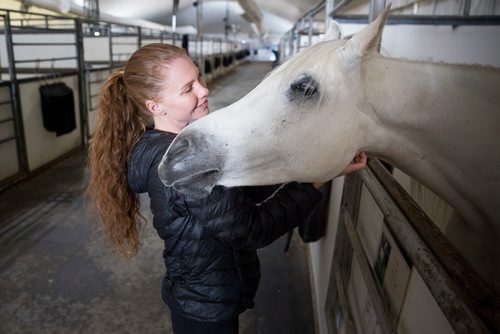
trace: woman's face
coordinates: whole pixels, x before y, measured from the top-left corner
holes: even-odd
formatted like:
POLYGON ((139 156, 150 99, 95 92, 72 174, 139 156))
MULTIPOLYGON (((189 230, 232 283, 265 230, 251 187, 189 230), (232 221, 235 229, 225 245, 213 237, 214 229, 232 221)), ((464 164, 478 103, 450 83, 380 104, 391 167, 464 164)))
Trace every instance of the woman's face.
POLYGON ((198 69, 190 59, 186 57, 179 57, 172 62, 166 74, 167 78, 164 88, 160 94, 158 103, 165 112, 164 116, 169 122, 180 126, 181 129, 186 126, 189 121, 200 118, 208 114, 208 88, 199 73, 198 69))

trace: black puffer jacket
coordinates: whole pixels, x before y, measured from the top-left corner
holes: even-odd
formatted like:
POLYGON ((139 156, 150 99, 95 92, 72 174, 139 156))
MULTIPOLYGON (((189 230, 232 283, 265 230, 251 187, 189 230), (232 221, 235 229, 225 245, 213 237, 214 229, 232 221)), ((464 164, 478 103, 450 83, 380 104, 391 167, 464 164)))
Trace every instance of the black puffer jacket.
POLYGON ((151 130, 146 132, 134 148, 128 163, 128 180, 130 189, 137 193, 148 192, 151 201, 150 205, 154 218, 152 223, 165 243, 164 256, 167 273, 164 278, 162 296, 173 312, 178 312, 183 316, 202 321, 217 321, 233 318, 247 308, 251 308, 260 277, 260 266, 257 255, 256 249, 267 245, 294 227, 309 214, 321 197, 320 193, 310 185, 293 183, 287 185, 277 192, 275 196, 259 205, 254 204, 263 200, 262 192, 270 194, 270 187, 215 188, 211 195, 203 199, 188 199, 182 194, 162 184, 157 172, 158 166, 165 151, 175 137, 172 133, 151 130))

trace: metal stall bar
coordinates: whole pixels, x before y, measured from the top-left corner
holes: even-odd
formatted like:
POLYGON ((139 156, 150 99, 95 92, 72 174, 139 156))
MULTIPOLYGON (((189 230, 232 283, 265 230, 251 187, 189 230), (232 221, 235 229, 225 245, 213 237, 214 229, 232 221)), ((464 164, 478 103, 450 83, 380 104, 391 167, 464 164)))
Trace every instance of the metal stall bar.
MULTIPOLYGON (((13 24, 13 22, 20 22, 15 28, 22 29, 29 29, 33 28, 35 30, 39 29, 44 30, 50 29, 56 31, 58 30, 49 26, 49 19, 60 21, 73 21, 73 18, 53 15, 33 13, 30 13, 23 11, 7 9, 0 9, 0 11, 5 12, 13 13, 22 15, 29 14, 29 18, 23 17, 15 17, 17 18, 10 17, 11 27, 13 24), (31 22, 41 22, 43 25, 38 25, 28 24, 31 22)), ((63 30, 65 31, 68 29, 64 28, 63 30)), ((72 23, 68 26, 73 26, 72 23)))
POLYGON ((45 62, 52 62, 56 60, 74 60, 78 58, 76 57, 56 57, 54 58, 41 58, 25 60, 16 60, 13 62, 18 63, 26 63, 45 62))
POLYGON ((10 99, 12 106, 12 112, 14 120, 15 137, 18 162, 19 168, 19 172, 23 174, 27 173, 29 169, 27 155, 27 151, 24 133, 24 128, 20 103, 19 84, 16 73, 15 66, 15 60, 10 19, 10 13, 8 12, 3 16, 4 22, 4 28, 7 47, 8 66, 10 83, 10 99))
POLYGON ((111 24, 107 24, 108 37, 109 53, 109 62, 110 68, 114 68, 115 67, 113 57, 113 46, 112 33, 111 24))
MULTIPOLYGON (((345 327, 345 332, 351 334, 357 334, 357 331, 354 322, 352 313, 348 299, 348 292, 342 278, 341 272, 339 267, 336 266, 332 268, 333 272, 333 277, 336 288, 337 296, 339 305, 344 319, 345 327)), ((326 312, 329 319, 335 319, 335 313, 333 309, 327 308, 326 312)), ((330 332, 332 332, 332 326, 334 325, 330 324, 330 332)))
POLYGON ((142 44, 142 29, 139 25, 139 27, 137 27, 137 47, 138 49, 141 48, 142 44))
POLYGON ((70 31, 66 28, 51 28, 27 26, 16 26, 16 30, 24 32, 31 32, 35 33, 41 31, 46 32, 48 28, 53 33, 67 32, 70 31))
POLYGON ((405 216, 390 195, 379 182, 370 168, 367 168, 359 172, 364 183, 382 212, 384 216, 384 222, 394 235, 405 252, 413 263, 438 304, 451 325, 457 333, 490 333, 486 325, 479 317, 460 292, 460 288, 444 269, 427 245, 415 231, 405 216))
POLYGON ((34 43, 22 43, 16 42, 18 43, 13 43, 14 46, 44 46, 63 45, 75 45, 75 43, 66 43, 62 42, 58 43, 59 42, 49 43, 40 42, 34 43))
POLYGON ((309 24, 308 31, 308 45, 309 47, 312 46, 312 39, 313 31, 314 17, 311 15, 308 20, 308 26, 309 24))
MULTIPOLYGON (((407 24, 428 25, 443 25, 458 26, 475 25, 473 26, 482 25, 500 25, 500 16, 470 16, 466 17, 462 16, 442 15, 431 15, 433 16, 425 15, 392 15, 387 18, 385 24, 388 25, 407 24)), ((368 15, 344 14, 333 14, 333 18, 340 23, 368 23, 368 15)))
POLYGON ((76 45, 78 76, 79 104, 80 122, 81 139, 81 143, 84 147, 87 143, 89 138, 89 129, 87 113, 87 95, 85 79, 85 64, 84 60, 83 39, 83 33, 82 20, 75 20, 76 32, 76 45))

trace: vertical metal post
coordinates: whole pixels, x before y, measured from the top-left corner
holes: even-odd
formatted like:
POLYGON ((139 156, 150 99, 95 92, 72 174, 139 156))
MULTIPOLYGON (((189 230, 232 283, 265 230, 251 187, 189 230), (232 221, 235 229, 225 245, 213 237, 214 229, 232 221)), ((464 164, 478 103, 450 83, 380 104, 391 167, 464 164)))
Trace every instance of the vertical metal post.
POLYGON ((15 131, 16 145, 19 169, 20 173, 27 173, 29 170, 27 155, 27 150, 26 146, 22 113, 20 102, 19 84, 16 75, 15 58, 13 46, 12 33, 10 23, 10 16, 8 11, 4 19, 4 24, 8 61, 8 66, 10 81, 10 95, 15 131))
POLYGON ((471 1, 472 0, 465 0, 463 14, 463 16, 468 16, 470 15, 471 1))
POLYGON ((201 58, 202 52, 202 47, 203 25, 203 11, 202 13, 203 0, 198 0, 197 3, 196 7, 197 27, 197 55, 200 59, 201 58))
POLYGON ((293 50, 293 54, 294 54, 300 51, 299 46, 300 41, 299 28, 298 26, 294 26, 293 35, 294 45, 293 50))
POLYGON ((138 37, 137 40, 137 47, 138 49, 142 47, 142 29, 139 25, 137 28, 138 37))
POLYGON ((308 21, 309 26, 308 33, 308 46, 311 46, 312 44, 313 27, 314 23, 314 19, 313 15, 310 15, 308 21))
POLYGON ((177 15, 179 0, 173 0, 172 21, 171 19, 172 31, 172 44, 175 45, 176 41, 176 37, 177 33, 176 29, 177 25, 177 15))
POLYGON ((112 29, 112 24, 108 24, 108 30, 109 34, 108 34, 109 52, 109 60, 111 70, 113 68, 114 68, 113 49, 112 29))
POLYGON ((298 53, 301 49, 301 45, 302 31, 304 30, 305 22, 305 18, 301 18, 299 22, 299 26, 297 30, 297 45, 296 49, 298 53))
POLYGON ((80 124, 81 138, 81 143, 84 147, 87 143, 89 138, 88 113, 86 96, 87 98, 86 81, 86 71, 84 58, 83 43, 83 34, 82 23, 80 19, 75 19, 76 33, 76 47, 77 57, 78 79, 79 101, 80 124))
POLYGON ((324 20, 325 26, 325 32, 327 31, 331 18, 330 16, 333 11, 334 7, 334 0, 325 0, 325 22, 324 20))
POLYGON ((226 9, 225 18, 223 19, 224 23, 225 40, 227 43, 228 39, 228 36, 230 27, 229 20, 229 1, 226 0, 226 9))
POLYGON ((384 9, 386 5, 386 1, 384 0, 370 0, 369 11, 369 22, 372 22, 384 9))

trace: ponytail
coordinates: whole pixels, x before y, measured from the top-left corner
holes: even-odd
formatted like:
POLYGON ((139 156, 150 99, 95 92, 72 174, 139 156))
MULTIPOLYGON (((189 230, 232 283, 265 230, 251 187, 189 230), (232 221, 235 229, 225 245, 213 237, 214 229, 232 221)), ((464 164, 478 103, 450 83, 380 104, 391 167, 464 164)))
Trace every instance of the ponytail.
POLYGON ((94 208, 100 217, 104 234, 118 252, 126 256, 131 256, 137 253, 140 247, 139 234, 140 223, 146 221, 139 211, 140 205, 138 196, 129 189, 127 179, 127 161, 133 146, 145 131, 146 126, 151 119, 151 115, 145 106, 145 101, 158 99, 162 92, 168 75, 168 69, 173 60, 182 57, 188 57, 184 50, 172 45, 157 43, 153 43, 144 46, 133 53, 124 68, 115 71, 107 78, 101 90, 98 105, 98 123, 89 148, 89 159, 90 177, 87 193, 91 196, 94 208))
POLYGON ((91 172, 87 192, 92 198, 94 208, 100 217, 104 234, 118 252, 128 257, 136 254, 140 248, 139 233, 140 223, 144 221, 144 217, 139 213, 140 205, 138 196, 129 189, 127 179, 127 161, 132 148, 145 130, 147 119, 128 96, 123 78, 124 70, 120 69, 110 75, 103 85, 98 104, 98 123, 89 148, 89 167, 91 172))

